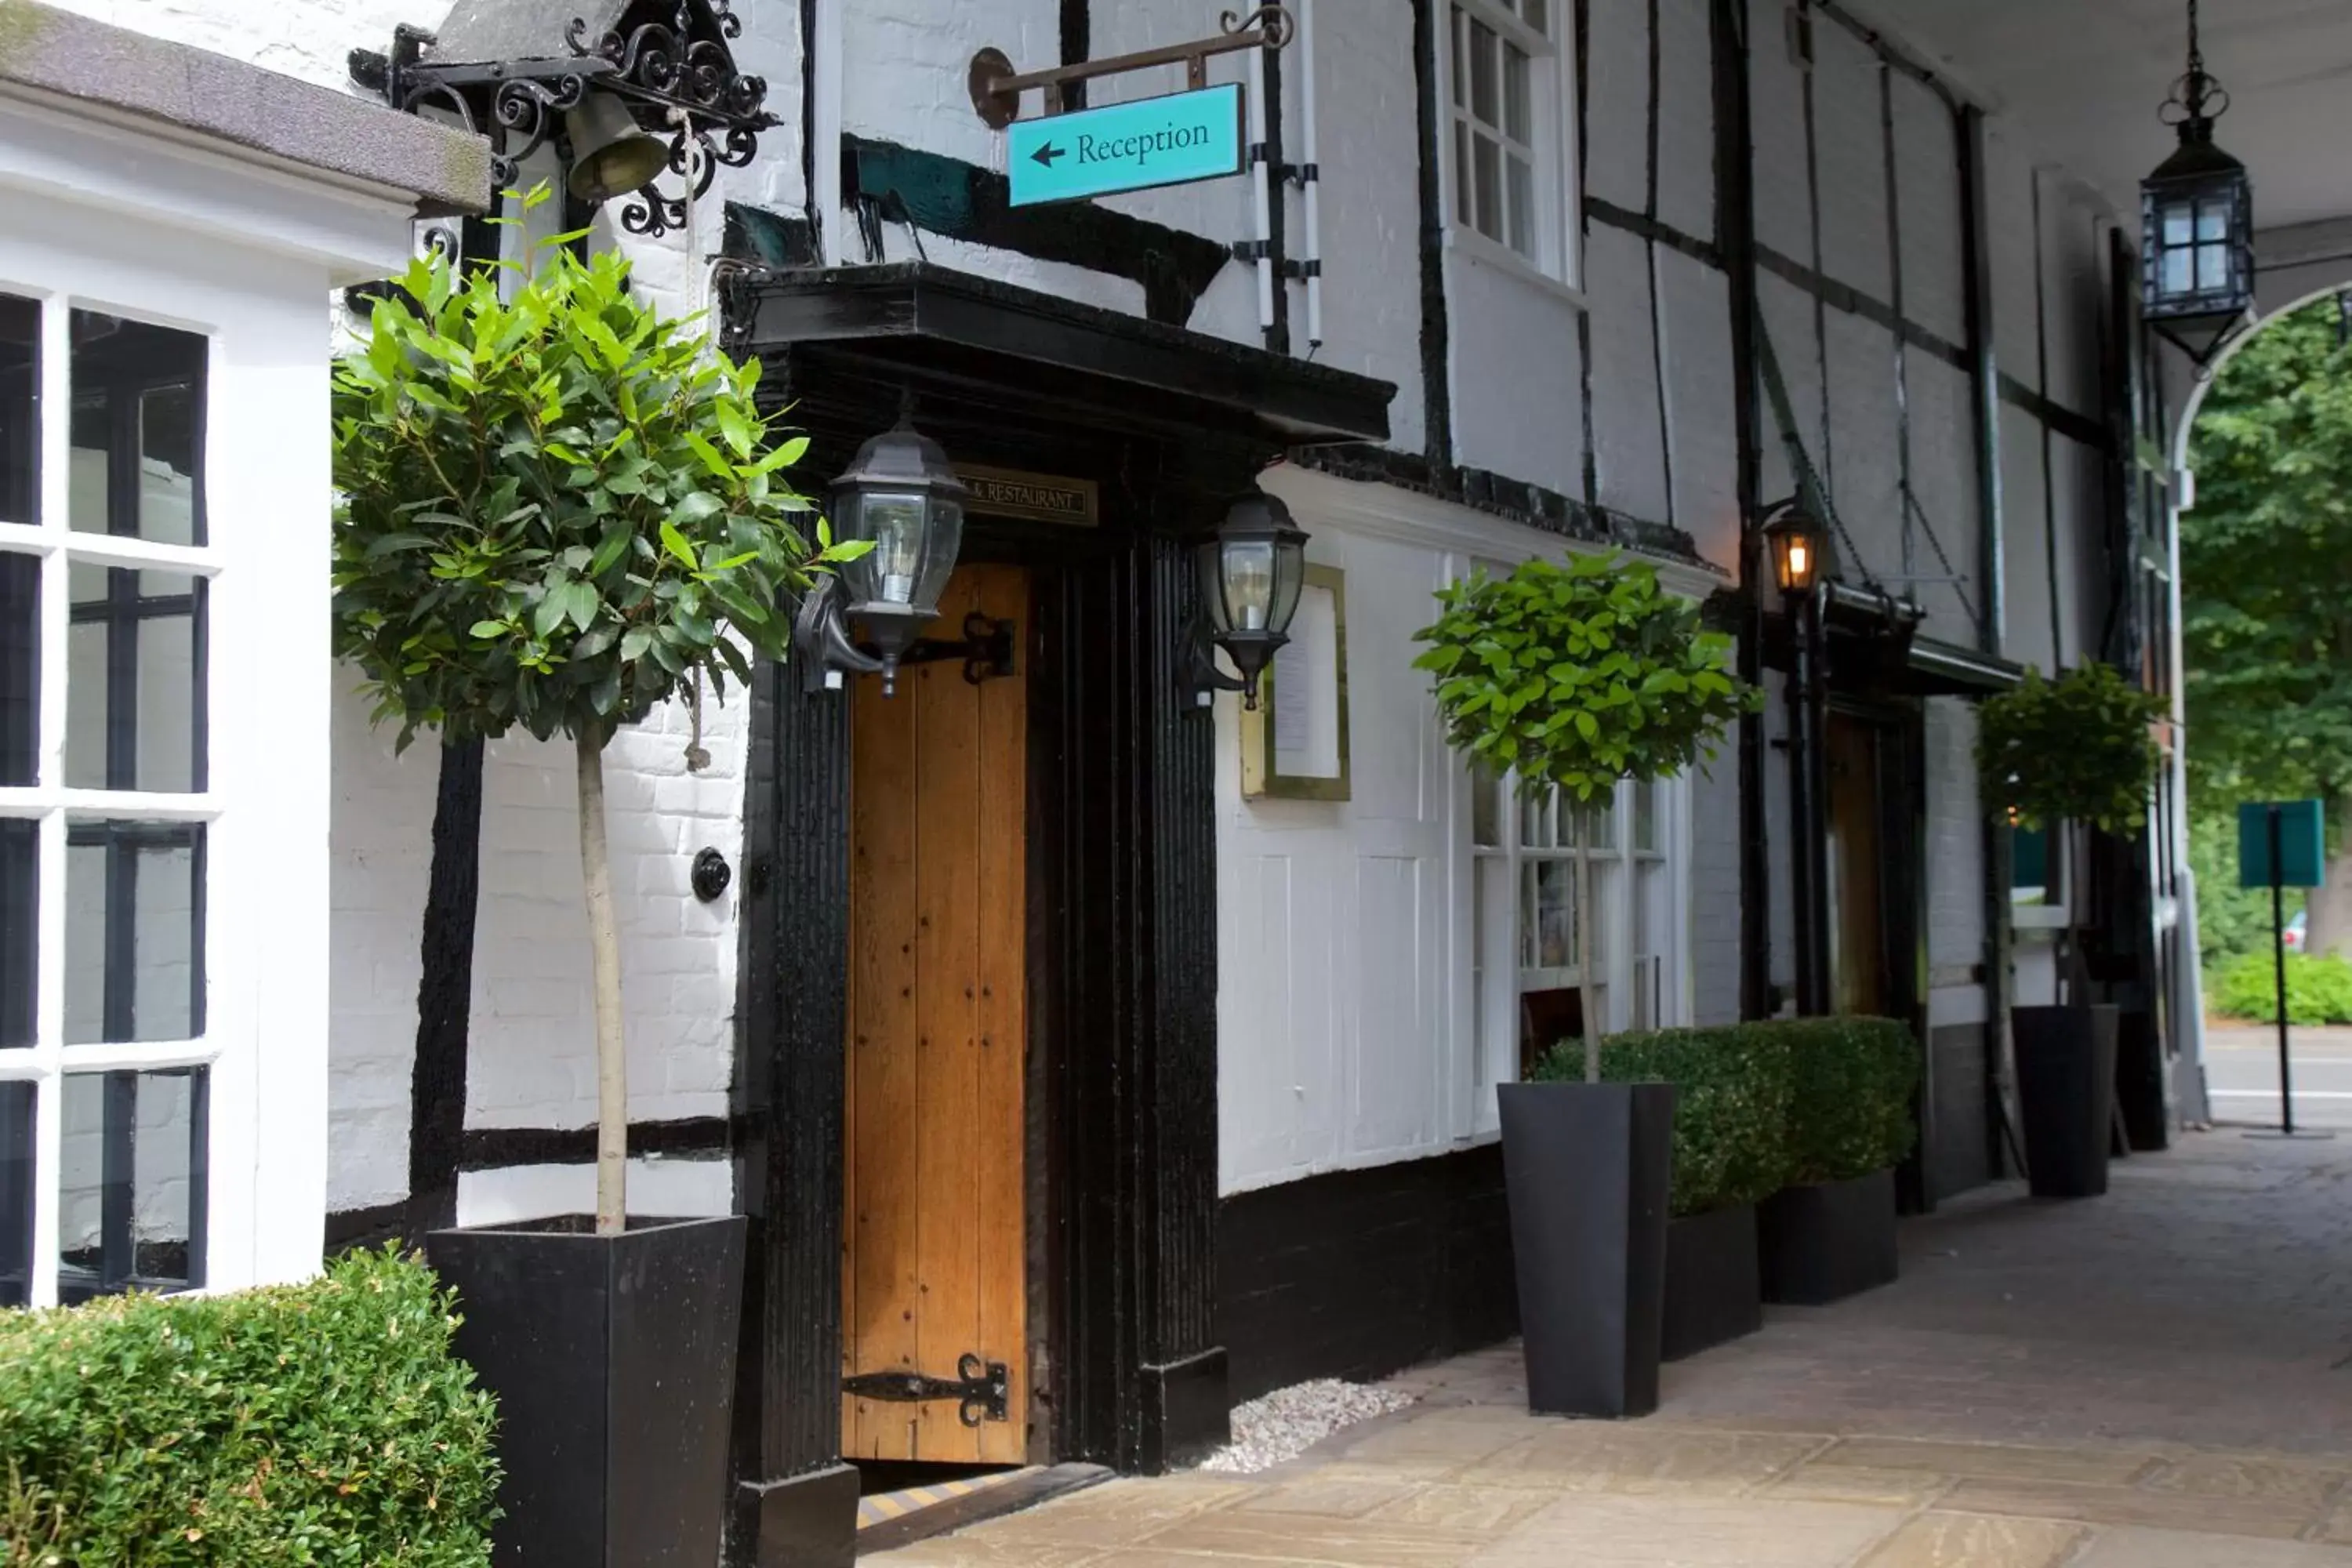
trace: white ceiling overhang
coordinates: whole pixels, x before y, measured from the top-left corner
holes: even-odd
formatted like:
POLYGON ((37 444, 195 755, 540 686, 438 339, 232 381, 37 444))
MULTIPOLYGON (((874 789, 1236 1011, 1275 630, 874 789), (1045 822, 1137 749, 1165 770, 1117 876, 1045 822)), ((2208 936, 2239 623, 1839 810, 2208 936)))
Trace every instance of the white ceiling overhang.
MULTIPOLYGON (((2174 133, 2156 115, 2185 66, 2187 0, 1848 0, 1845 9, 1906 44, 1907 51, 2021 128, 2041 162, 2060 163, 2098 189, 2121 214, 2137 211, 2137 182, 2174 149, 2174 133)), ((2258 227, 2265 230, 2352 216, 2352 0, 2202 0, 2200 20, 2207 69, 2230 92, 2233 105, 2219 125, 2216 141, 2247 164, 2253 181, 2258 227)))

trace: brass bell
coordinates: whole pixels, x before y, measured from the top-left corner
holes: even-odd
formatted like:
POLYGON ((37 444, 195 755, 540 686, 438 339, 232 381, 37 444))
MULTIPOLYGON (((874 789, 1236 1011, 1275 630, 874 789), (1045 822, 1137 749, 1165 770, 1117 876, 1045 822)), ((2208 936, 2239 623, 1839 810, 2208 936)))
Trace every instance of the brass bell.
POLYGON ((608 93, 591 89, 566 115, 566 132, 574 154, 567 186, 574 197, 593 206, 651 184, 668 164, 668 145, 642 128, 622 100, 608 93))

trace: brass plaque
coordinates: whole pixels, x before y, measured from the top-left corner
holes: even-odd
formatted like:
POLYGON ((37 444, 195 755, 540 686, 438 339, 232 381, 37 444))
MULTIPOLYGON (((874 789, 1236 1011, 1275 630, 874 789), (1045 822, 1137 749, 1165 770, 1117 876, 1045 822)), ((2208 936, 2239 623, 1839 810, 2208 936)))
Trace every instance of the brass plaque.
POLYGON ((1098 523, 1098 486, 1094 480, 975 466, 959 466, 957 475, 969 489, 968 512, 1089 528, 1098 523))

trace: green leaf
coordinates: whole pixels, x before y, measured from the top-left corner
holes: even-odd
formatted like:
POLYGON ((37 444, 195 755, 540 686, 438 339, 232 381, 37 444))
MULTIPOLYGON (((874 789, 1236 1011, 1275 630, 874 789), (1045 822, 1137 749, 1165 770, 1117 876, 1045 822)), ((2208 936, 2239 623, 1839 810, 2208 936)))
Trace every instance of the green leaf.
POLYGON ((659 533, 662 544, 667 552, 690 571, 698 569, 698 563, 690 544, 674 523, 666 520, 661 523, 659 533))
POLYGON ((505 637, 512 629, 508 623, 501 620, 485 619, 476 622, 469 629, 469 636, 478 638, 493 638, 505 637))

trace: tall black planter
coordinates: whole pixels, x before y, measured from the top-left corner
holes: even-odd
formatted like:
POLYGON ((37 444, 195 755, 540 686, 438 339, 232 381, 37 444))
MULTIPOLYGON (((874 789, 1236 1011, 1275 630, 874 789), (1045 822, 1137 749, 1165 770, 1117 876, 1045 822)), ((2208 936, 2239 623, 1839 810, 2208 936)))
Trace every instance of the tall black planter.
POLYGON ((1538 1413, 1615 1417, 1647 1415, 1657 1406, 1674 1092, 1670 1084, 1546 1084, 1499 1085, 1502 1139, 1530 1409, 1538 1413))
POLYGON ((1760 1330, 1763 1320, 1757 1207, 1743 1204, 1671 1220, 1666 1233, 1662 1341, 1662 1359, 1672 1363, 1760 1330))
POLYGON ((496 1568, 708 1568, 719 1559, 740 1316, 745 1226, 740 1216, 677 1221, 635 1220, 625 1235, 600 1237, 577 1217, 507 1228, 441 1230, 426 1237, 427 1261, 457 1293, 463 1320, 454 1347, 499 1400, 502 1517, 493 1535, 496 1568))
POLYGON ((2107 1191, 2119 1011, 2111 1005, 2086 1006, 2018 1006, 2011 1009, 2018 1088, 2030 1189, 2036 1197, 2100 1196, 2107 1191))

